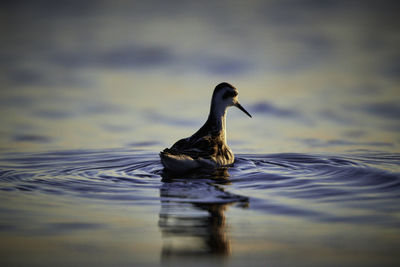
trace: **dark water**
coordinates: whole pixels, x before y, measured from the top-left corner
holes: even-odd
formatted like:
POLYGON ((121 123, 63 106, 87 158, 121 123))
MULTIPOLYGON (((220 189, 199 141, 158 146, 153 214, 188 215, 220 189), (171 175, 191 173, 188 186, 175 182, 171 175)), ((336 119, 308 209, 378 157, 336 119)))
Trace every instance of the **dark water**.
POLYGON ((240 265, 250 263, 254 265, 329 266, 345 265, 354 266, 396 265, 400 263, 399 253, 400 243, 400 155, 395 153, 375 153, 363 151, 344 155, 310 154, 238 154, 234 167, 209 173, 198 173, 176 177, 163 172, 157 153, 138 150, 72 150, 43 153, 10 153, 2 155, 0 166, 1 213, 0 234, 3 241, 1 245, 1 262, 7 265, 73 265, 77 264, 120 265, 142 264, 146 265, 196 263, 240 265))

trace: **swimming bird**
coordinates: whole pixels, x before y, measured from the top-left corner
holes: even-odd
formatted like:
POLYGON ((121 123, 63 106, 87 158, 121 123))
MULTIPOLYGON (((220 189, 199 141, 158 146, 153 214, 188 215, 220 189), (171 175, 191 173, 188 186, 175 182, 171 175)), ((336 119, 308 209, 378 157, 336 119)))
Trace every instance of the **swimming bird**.
POLYGON ((190 137, 179 140, 170 148, 164 149, 160 154, 161 161, 166 170, 178 173, 186 172, 200 168, 214 168, 230 166, 234 163, 234 154, 228 146, 226 142, 226 116, 227 108, 233 106, 237 107, 250 117, 252 116, 241 106, 238 100, 238 91, 234 86, 224 81, 216 86, 212 95, 210 111, 208 118, 204 125, 190 137))

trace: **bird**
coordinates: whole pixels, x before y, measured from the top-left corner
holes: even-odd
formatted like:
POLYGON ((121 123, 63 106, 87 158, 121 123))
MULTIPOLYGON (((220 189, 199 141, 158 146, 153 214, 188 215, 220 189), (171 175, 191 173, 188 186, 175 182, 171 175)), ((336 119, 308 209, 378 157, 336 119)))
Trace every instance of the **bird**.
POLYGON ((183 173, 193 171, 197 169, 215 169, 221 167, 228 167, 233 165, 235 157, 232 151, 226 143, 226 115, 228 107, 235 106, 246 114, 251 118, 252 117, 238 101, 238 90, 232 85, 226 82, 222 82, 217 85, 214 90, 212 96, 210 110, 208 118, 202 127, 190 137, 181 139, 175 143, 169 148, 165 148, 159 155, 165 170, 175 173, 183 173))

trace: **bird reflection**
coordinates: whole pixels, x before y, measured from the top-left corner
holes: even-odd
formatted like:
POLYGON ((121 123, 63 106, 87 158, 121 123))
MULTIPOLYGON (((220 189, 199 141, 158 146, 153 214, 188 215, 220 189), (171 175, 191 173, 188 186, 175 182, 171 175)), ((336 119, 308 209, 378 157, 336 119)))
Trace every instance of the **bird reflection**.
POLYGON ((159 226, 161 230, 163 239, 163 244, 161 257, 163 261, 171 260, 184 257, 197 257, 214 255, 219 258, 224 258, 231 253, 229 235, 227 228, 226 218, 224 213, 231 204, 238 203, 243 206, 247 205, 248 199, 245 197, 226 192, 223 187, 232 183, 229 180, 229 174, 226 168, 208 173, 199 173, 182 176, 173 176, 167 173, 162 174, 162 180, 163 184, 160 189, 161 204, 161 208, 159 216, 159 226))

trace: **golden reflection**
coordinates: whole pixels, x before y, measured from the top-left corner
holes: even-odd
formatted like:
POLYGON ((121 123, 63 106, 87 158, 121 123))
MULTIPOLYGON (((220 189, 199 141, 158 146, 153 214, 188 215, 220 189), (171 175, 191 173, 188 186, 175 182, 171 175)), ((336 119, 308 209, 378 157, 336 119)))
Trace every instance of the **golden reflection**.
POLYGON ((247 198, 235 195, 225 192, 221 185, 228 185, 231 183, 228 178, 229 174, 226 169, 221 169, 211 174, 203 173, 198 173, 183 177, 174 177, 165 173, 163 175, 163 184, 160 190, 161 204, 161 208, 159 216, 159 226, 162 233, 163 243, 161 254, 161 258, 162 262, 183 258, 210 256, 217 258, 224 258, 230 255, 231 251, 231 247, 227 221, 224 213, 231 204, 239 202, 243 203, 247 202, 247 198))

